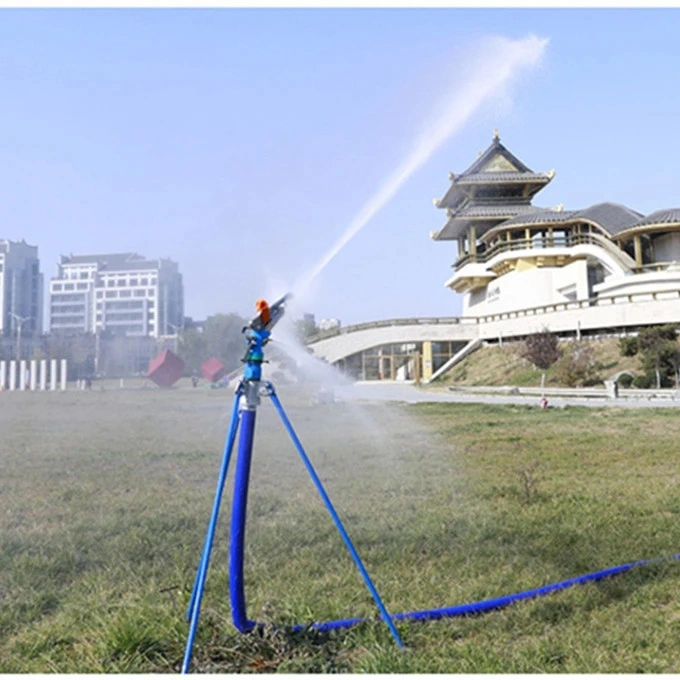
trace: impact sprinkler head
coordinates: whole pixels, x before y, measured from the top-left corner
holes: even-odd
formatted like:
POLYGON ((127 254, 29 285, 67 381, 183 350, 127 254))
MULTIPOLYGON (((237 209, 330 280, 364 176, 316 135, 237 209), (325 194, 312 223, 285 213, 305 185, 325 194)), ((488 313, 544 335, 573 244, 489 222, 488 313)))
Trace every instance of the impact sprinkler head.
POLYGON ((289 292, 270 306, 264 299, 257 300, 255 304, 258 315, 252 319, 248 326, 244 328, 244 332, 249 329, 255 331, 265 331, 270 332, 274 326, 283 316, 285 312, 285 302, 293 297, 289 292))
POLYGON ((261 377, 260 366, 264 360, 264 347, 269 341, 272 328, 283 316, 285 312, 285 302, 293 296, 289 292, 270 306, 265 300, 261 299, 256 302, 256 308, 258 313, 242 331, 246 335, 248 346, 243 361, 246 365, 244 373, 244 379, 252 381, 259 381, 261 377))

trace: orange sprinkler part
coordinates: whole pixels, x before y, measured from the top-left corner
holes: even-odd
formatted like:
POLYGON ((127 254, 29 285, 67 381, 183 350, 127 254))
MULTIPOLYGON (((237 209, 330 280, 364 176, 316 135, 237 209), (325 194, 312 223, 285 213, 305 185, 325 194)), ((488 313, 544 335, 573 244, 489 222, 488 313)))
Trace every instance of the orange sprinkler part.
POLYGON ((256 309, 260 315, 263 325, 267 325, 271 321, 271 317, 270 310, 268 303, 263 299, 258 299, 255 304, 256 309))

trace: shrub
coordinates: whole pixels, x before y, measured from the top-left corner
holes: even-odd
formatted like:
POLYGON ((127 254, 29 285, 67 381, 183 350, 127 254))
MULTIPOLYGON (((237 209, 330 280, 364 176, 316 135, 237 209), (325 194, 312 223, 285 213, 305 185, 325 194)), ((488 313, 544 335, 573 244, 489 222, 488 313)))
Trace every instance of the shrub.
POLYGON ((623 337, 619 339, 619 349, 621 355, 627 357, 636 355, 638 351, 638 342, 637 337, 623 337))
POLYGON ((542 370, 541 381, 541 389, 545 384, 546 371, 561 357, 561 351, 558 344, 558 339, 556 335, 551 333, 546 327, 540 332, 527 336, 519 351, 521 357, 528 360, 538 369, 542 370))
POLYGON ((625 372, 624 374, 620 375, 616 382, 622 388, 630 388, 634 381, 634 376, 625 372))
POLYGON ((594 354, 592 346, 584 342, 574 342, 564 351, 561 357, 556 364, 555 371, 555 375, 559 382, 571 387, 590 385, 596 384, 601 381, 597 371, 598 366, 594 359, 594 354))
POLYGON ((643 375, 639 375, 634 378, 632 382, 633 387, 644 389, 650 389, 656 385, 656 376, 654 372, 649 372, 643 375))

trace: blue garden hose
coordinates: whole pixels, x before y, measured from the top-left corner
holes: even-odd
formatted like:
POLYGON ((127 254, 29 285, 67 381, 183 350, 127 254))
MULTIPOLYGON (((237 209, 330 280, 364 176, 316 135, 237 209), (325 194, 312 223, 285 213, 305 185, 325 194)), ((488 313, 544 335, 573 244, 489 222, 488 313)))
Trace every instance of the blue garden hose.
POLYGON ((256 413, 254 409, 244 409, 241 413, 241 428, 234 486, 234 499, 232 511, 230 554, 230 576, 229 580, 232 617, 235 627, 242 633, 249 632, 256 624, 247 618, 244 588, 244 553, 246 526, 247 502, 256 413))
MULTIPOLYGON (((640 567, 653 563, 671 560, 680 560, 680 553, 670 557, 651 559, 628 563, 530 590, 497 598, 472 603, 442 608, 394 614, 390 617, 395 620, 432 620, 477 614, 505 607, 515 602, 535 598, 565 589, 572 586, 600 580, 609 577, 640 567)), ((366 622, 374 621, 369 617, 338 620, 322 623, 313 623, 309 625, 293 625, 293 630, 297 632, 309 629, 324 631, 347 628, 366 622)))
MULTIPOLYGON (((247 502, 256 414, 256 409, 246 407, 238 414, 238 402, 243 390, 239 387, 236 395, 212 516, 188 612, 191 627, 181 673, 188 672, 209 558, 219 507, 219 502, 227 471, 231 450, 234 444, 239 423, 241 427, 232 512, 230 559, 230 593, 234 626, 243 633, 269 625, 247 619, 243 571, 247 502)), ((270 397, 325 504, 380 611, 379 619, 387 624, 398 646, 403 648, 403 643, 394 625, 394 621, 413 620, 430 620, 478 614, 503 608, 513 603, 546 595, 577 585, 594 582, 654 563, 671 560, 680 560, 680 553, 673 556, 636 561, 594 572, 530 590, 487 600, 448 607, 393 614, 387 612, 317 475, 287 417, 271 383, 264 383, 266 394, 270 397)), ((323 632, 351 627, 377 619, 370 617, 359 617, 325 622, 292 625, 294 633, 312 629, 323 632)))

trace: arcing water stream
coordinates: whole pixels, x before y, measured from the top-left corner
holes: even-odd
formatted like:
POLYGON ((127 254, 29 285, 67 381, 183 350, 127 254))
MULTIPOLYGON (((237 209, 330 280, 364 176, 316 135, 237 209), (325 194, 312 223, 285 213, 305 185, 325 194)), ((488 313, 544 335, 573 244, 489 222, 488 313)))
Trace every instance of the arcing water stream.
MULTIPOLYGON (((385 180, 373 196, 359 211, 344 232, 316 264, 292 286, 282 286, 282 280, 268 282, 268 299, 276 299, 287 289, 294 294, 292 303, 299 315, 308 301, 312 283, 349 242, 396 194, 404 184, 445 142, 462 129, 472 116, 485 105, 510 96, 510 89, 519 77, 539 65, 543 57, 548 40, 530 36, 520 40, 497 37, 483 39, 466 51, 467 61, 457 65, 458 86, 452 89, 440 102, 437 111, 431 113, 415 142, 411 151, 385 180), (279 295, 272 294, 275 288, 279 295)), ((317 360, 300 347, 295 351, 297 344, 293 327, 293 314, 287 314, 282 324, 277 329, 277 335, 283 342, 279 344, 298 365, 308 379, 339 389, 347 387, 334 370, 317 360)))
POLYGON ((412 150, 387 178, 375 194, 360 210, 337 241, 309 272, 300 278, 293 287, 294 294, 304 291, 355 235, 391 200, 406 181, 452 136, 457 133, 482 106, 508 94, 509 88, 521 74, 539 65, 549 40, 530 36, 521 40, 513 40, 501 37, 485 39, 470 52, 470 60, 461 67, 464 73, 459 87, 445 98, 438 113, 433 115, 414 145, 412 150))

